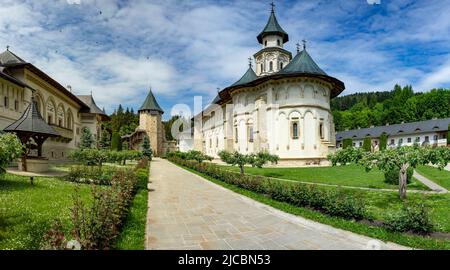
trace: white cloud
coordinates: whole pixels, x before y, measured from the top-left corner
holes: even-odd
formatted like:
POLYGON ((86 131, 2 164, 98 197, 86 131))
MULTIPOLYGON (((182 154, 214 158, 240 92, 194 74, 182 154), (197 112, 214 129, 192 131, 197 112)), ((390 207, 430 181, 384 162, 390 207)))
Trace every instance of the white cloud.
MULTIPOLYGON (((238 80, 247 68, 247 58, 260 49, 256 36, 266 23, 270 6, 259 1, 216 2, 212 1, 150 1, 136 0, 124 1, 100 0, 20 1, 0 0, 0 46, 11 45, 14 52, 33 63, 65 85, 71 85, 76 92, 87 94, 92 90, 99 104, 110 109, 121 103, 127 106, 139 107, 150 85, 160 98, 174 103, 182 101, 190 103, 193 95, 202 94, 211 99, 216 93, 216 87, 223 88, 238 80)), ((308 50, 317 63, 329 74, 345 82, 347 89, 345 93, 370 90, 389 90, 396 83, 417 85, 419 91, 448 84, 450 61, 434 68, 434 60, 445 57, 450 48, 450 16, 450 5, 443 1, 431 0, 425 4, 407 0, 385 1, 378 7, 370 7, 363 2, 343 1, 319 2, 307 1, 277 3, 276 11, 279 22, 290 35, 290 41, 285 47, 295 53, 295 43, 304 38, 308 39, 308 50), (415 51, 415 45, 423 47, 423 52, 415 51), (373 11, 383 8, 382 12, 373 11)))

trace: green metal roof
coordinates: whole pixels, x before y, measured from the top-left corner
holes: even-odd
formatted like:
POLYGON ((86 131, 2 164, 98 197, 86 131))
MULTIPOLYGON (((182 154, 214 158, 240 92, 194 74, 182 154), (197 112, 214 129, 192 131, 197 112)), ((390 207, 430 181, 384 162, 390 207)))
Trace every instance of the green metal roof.
POLYGON ((297 53, 297 54, 288 65, 281 70, 278 74, 300 73, 313 74, 324 75, 328 75, 318 66, 307 52, 305 48, 301 52, 297 53))
POLYGON ((245 74, 236 82, 232 85, 231 86, 231 87, 241 85, 243 85, 253 81, 257 79, 258 77, 253 70, 251 66, 249 66, 249 67, 245 74))
POLYGON ((264 29, 257 37, 258 41, 262 44, 262 40, 264 36, 271 35, 279 35, 283 37, 283 43, 285 43, 289 41, 289 37, 288 35, 282 28, 279 24, 276 18, 274 10, 272 8, 271 14, 267 23, 264 29))
POLYGON ((157 111, 163 114, 164 112, 159 105, 156 100, 153 94, 151 88, 144 102, 140 108, 139 111, 147 111, 145 110, 152 111, 157 111))

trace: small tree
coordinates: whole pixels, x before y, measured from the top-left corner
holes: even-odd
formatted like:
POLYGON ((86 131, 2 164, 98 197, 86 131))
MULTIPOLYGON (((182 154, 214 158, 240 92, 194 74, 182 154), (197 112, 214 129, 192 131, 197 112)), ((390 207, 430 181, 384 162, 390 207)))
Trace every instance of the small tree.
POLYGON ((364 137, 363 144, 363 150, 367 152, 370 152, 371 150, 371 138, 367 137, 365 139, 364 137))
POLYGON ((109 132, 105 129, 103 129, 101 134, 101 138, 99 142, 99 145, 101 149, 109 149, 111 144, 110 137, 110 136, 109 132))
POLYGON ((150 144, 149 139, 146 135, 143 140, 142 149, 142 154, 150 160, 152 159, 152 152, 150 144))
POLYGON ((88 128, 84 127, 83 126, 82 131, 80 144, 80 148, 83 149, 87 149, 92 148, 93 144, 94 144, 94 140, 91 132, 88 128))
POLYGON ((122 147, 121 139, 119 133, 115 132, 112 134, 111 145, 111 149, 116 151, 120 151, 122 150, 121 146, 122 147))
POLYGON ((0 134, 0 174, 4 173, 5 171, 6 166, 8 166, 10 162, 19 157, 22 153, 24 148, 20 141, 17 137, 16 135, 10 133, 6 133, 4 134, 0 134))
POLYGON ((248 155, 242 154, 236 151, 232 153, 225 151, 220 151, 218 154, 222 161, 233 166, 237 165, 240 169, 241 176, 244 174, 244 166, 248 164, 254 167, 262 168, 267 162, 278 163, 279 157, 275 155, 272 155, 265 151, 260 152, 256 154, 250 154, 248 155))
POLYGON ((387 149, 385 151, 371 152, 364 152, 351 149, 346 149, 340 150, 335 153, 328 156, 334 167, 339 163, 344 165, 350 162, 355 162, 364 166, 367 172, 377 167, 384 172, 387 172, 393 170, 399 170, 399 195, 401 199, 406 199, 407 177, 407 171, 410 167, 414 168, 418 165, 423 164, 423 165, 431 163, 431 164, 438 165, 439 170, 445 167, 450 160, 450 148, 444 147, 435 148, 414 146, 405 146, 397 148, 387 149))
POLYGON ((254 167, 262 168, 265 165, 270 162, 273 164, 277 164, 279 159, 280 158, 276 155, 273 155, 269 153, 266 151, 262 151, 255 154, 250 154, 248 160, 249 158, 249 163, 254 167))
POLYGON ((218 154, 222 161, 233 166, 237 165, 240 169, 240 172, 242 176, 244 173, 244 166, 249 163, 249 161, 248 156, 240 153, 236 151, 232 153, 225 151, 220 151, 218 154))
POLYGON ((200 163, 206 160, 211 161, 213 158, 207 155, 206 155, 199 151, 192 150, 188 152, 187 153, 186 159, 190 160, 194 160, 200 163))

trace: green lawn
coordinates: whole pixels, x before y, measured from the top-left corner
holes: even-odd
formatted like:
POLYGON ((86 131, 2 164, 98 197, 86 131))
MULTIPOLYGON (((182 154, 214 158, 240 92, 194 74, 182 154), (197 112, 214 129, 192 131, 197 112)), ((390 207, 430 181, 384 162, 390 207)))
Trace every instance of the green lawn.
POLYGON ((143 250, 145 241, 145 234, 146 220, 148 205, 148 191, 147 187, 148 179, 148 172, 145 177, 140 177, 138 185, 138 190, 133 201, 131 205, 130 210, 124 225, 122 231, 117 240, 115 248, 122 250, 143 250))
MULTIPOLYGON (((226 183, 210 177, 185 167, 182 167, 188 170, 224 187, 288 213, 301 216, 318 222, 371 237, 393 242, 403 245, 423 249, 450 249, 450 241, 446 240, 394 232, 389 231, 383 228, 329 216, 313 210, 294 206, 287 203, 274 200, 262 194, 260 194, 235 186, 226 183)), ((371 216, 378 220, 384 220, 388 214, 393 212, 401 208, 402 204, 396 192, 382 192, 341 188, 345 192, 352 196, 361 196, 366 202, 366 206, 368 211, 371 216)), ((425 202, 431 208, 431 218, 436 226, 436 230, 440 232, 450 233, 450 217, 449 213, 450 199, 450 194, 436 195, 437 194, 429 195, 408 193, 406 202, 415 201, 425 202)), ((332 189, 335 187, 321 187, 327 189, 332 189)))
POLYGON ((34 181, 34 185, 31 185, 28 177, 21 177, 8 174, 0 175, 0 250, 7 249, 39 249, 41 243, 42 237, 48 229, 55 218, 59 218, 65 228, 69 228, 70 222, 70 208, 73 204, 72 195, 75 191, 75 187, 79 185, 79 191, 84 201, 89 202, 90 198, 90 190, 89 186, 72 183, 53 178, 45 178, 37 177, 34 181))
POLYGON ((426 177, 430 180, 447 189, 448 190, 450 190, 450 171, 444 170, 440 170, 437 168, 430 166, 418 166, 416 169, 417 172, 422 175, 426 177))
MULTIPOLYGON (((245 173, 269 177, 286 179, 306 182, 310 182, 346 186, 385 189, 397 189, 398 186, 385 183, 383 173, 379 170, 375 169, 367 173, 364 168, 356 165, 346 165, 348 166, 324 167, 296 168, 259 168, 245 167, 245 173)), ((409 189, 429 190, 426 186, 414 179, 412 183, 407 185, 409 189)), ((239 171, 239 167, 224 166, 228 169, 235 171, 239 171)))

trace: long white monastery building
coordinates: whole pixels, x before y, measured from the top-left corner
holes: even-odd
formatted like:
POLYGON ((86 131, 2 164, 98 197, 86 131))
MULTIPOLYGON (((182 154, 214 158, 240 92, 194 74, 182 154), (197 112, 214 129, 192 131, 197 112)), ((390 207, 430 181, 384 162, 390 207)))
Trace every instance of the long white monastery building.
MULTIPOLYGON (((292 58, 292 54, 283 48, 285 43, 289 41, 289 35, 280 27, 273 8, 267 24, 257 38, 262 47, 254 56, 257 65, 254 71, 251 62, 245 74, 236 82, 230 86, 220 91, 212 103, 201 113, 194 117, 194 136, 192 147, 216 158, 219 150, 236 151, 243 153, 250 153, 265 150, 271 153, 279 155, 282 165, 306 165, 319 164, 326 159, 327 154, 335 150, 335 129, 330 108, 330 100, 340 94, 345 88, 344 83, 337 79, 328 75, 316 64, 308 53, 304 43, 302 51, 298 46, 296 55, 292 58)), ((185 146, 191 144, 182 142, 185 146)))

